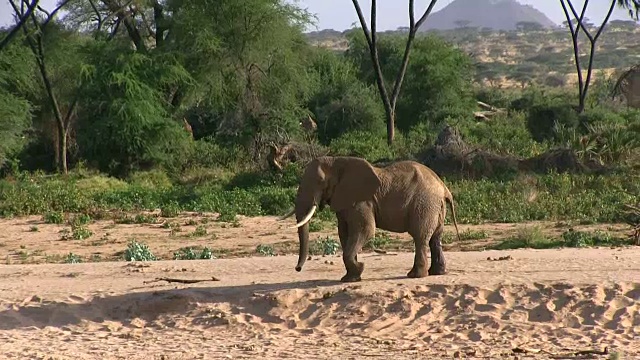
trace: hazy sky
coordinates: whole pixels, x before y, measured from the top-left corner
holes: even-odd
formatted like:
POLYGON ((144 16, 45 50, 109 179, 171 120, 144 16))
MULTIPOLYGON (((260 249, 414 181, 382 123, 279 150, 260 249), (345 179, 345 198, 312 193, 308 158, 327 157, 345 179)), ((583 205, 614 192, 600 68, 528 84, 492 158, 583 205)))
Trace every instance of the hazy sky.
MULTIPOLYGON (((285 0, 291 3, 296 3, 317 16, 317 29, 312 27, 308 30, 317 30, 331 28, 339 31, 352 27, 353 22, 359 22, 351 0, 285 0)), ((378 0, 378 26, 379 30, 395 29, 408 24, 408 16, 407 1, 391 0, 378 0)), ((559 0, 518 0, 520 3, 532 5, 544 13, 553 21, 560 24, 565 20, 559 0)), ((595 1, 591 0, 586 15, 596 24, 601 23, 611 2, 600 0, 595 1)), ((6 26, 13 22, 12 15, 13 11, 8 0, 0 0, 0 26, 6 26)), ((369 23, 369 14, 370 0, 360 0, 360 5, 369 23)), ((416 14, 423 12, 430 0, 416 0, 416 14)), ((611 19, 629 19, 628 13, 616 8, 611 19)), ((55 7, 57 0, 40 0, 45 9, 51 9, 55 7)), ((433 11, 437 11, 454 0, 439 0, 433 11)), ((585 0, 573 0, 574 6, 581 8, 585 0)))

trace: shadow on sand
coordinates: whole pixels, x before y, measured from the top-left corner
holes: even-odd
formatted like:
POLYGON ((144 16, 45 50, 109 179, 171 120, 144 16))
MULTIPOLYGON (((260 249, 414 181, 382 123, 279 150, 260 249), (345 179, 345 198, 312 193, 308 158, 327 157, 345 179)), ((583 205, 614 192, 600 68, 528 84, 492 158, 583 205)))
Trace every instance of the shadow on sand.
POLYGON ((340 285, 349 286, 336 280, 309 280, 309 281, 233 286, 207 287, 190 287, 186 285, 181 288, 141 291, 134 289, 129 293, 113 296, 95 297, 85 302, 82 298, 76 297, 77 303, 69 302, 49 302, 35 299, 21 306, 14 306, 0 311, 0 330, 10 330, 26 328, 62 327, 80 324, 83 320, 93 322, 117 321, 126 326, 135 318, 147 321, 147 327, 153 327, 155 322, 172 315, 185 314, 199 307, 211 307, 223 302, 234 308, 242 308, 243 312, 262 317, 266 321, 282 322, 282 320, 268 315, 269 309, 277 305, 269 294, 277 291, 288 290, 311 290, 340 285))

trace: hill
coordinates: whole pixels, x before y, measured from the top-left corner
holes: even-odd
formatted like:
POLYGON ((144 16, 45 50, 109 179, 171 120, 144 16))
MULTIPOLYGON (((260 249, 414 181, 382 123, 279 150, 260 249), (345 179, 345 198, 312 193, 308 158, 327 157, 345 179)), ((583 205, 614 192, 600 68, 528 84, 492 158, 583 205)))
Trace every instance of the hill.
POLYGON ((488 28, 496 30, 514 30, 518 28, 518 24, 538 24, 543 28, 554 28, 558 26, 542 12, 529 5, 525 5, 520 3, 515 0, 455 0, 439 11, 433 13, 420 30, 425 31, 433 29, 440 30, 449 30, 464 27, 488 28))
MULTIPOLYGON (((501 87, 522 87, 531 82, 543 83, 552 86, 574 86, 576 79, 572 45, 567 28, 557 28, 541 31, 500 30, 484 29, 479 30, 467 27, 449 30, 433 30, 420 35, 433 34, 443 38, 471 55, 476 64, 475 81, 501 87)), ((596 56, 594 60, 595 78, 600 77, 600 70, 609 75, 622 71, 640 62, 640 46, 636 40, 640 34, 640 27, 630 21, 611 21, 597 44, 596 56)), ((340 33, 336 31, 325 30, 320 32, 308 33, 307 38, 314 45, 331 49, 339 52, 346 50, 348 43, 345 35, 347 31, 340 33)), ((581 49, 588 49, 588 42, 581 38, 580 45, 581 49)), ((383 33, 405 35, 402 31, 388 31, 383 33)), ((586 53, 582 53, 583 61, 586 61, 586 53)))

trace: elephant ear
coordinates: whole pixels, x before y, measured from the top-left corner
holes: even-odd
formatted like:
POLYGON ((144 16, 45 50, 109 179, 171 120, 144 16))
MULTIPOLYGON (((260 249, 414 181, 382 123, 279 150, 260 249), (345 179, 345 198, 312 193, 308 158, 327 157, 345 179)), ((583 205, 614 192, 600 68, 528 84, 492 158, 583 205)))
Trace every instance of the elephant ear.
POLYGON ((336 212, 352 206, 356 202, 364 201, 372 199, 375 192, 380 186, 381 182, 372 165, 364 159, 353 157, 349 157, 341 159, 337 170, 339 178, 332 195, 330 204, 332 209, 336 212))

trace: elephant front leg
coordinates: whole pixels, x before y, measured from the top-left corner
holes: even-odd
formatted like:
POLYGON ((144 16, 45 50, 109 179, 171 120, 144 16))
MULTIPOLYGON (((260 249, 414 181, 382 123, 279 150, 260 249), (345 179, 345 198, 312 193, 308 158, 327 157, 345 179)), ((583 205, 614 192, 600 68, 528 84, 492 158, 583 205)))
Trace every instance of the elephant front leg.
POLYGON ((343 255, 343 260, 346 270, 346 274, 341 278, 341 282, 356 282, 361 281, 361 276, 364 269, 364 263, 357 261, 357 255, 361 250, 366 240, 370 239, 373 235, 375 228, 373 224, 369 225, 354 227, 364 231, 359 232, 351 231, 352 226, 349 226, 349 238, 344 242, 343 255))
POLYGON ((430 238, 429 244, 431 255, 431 265, 429 269, 429 275, 444 275, 446 272, 446 263, 442 247, 441 240, 443 233, 444 228, 441 224, 430 238))

